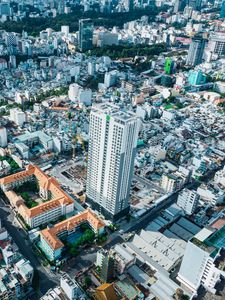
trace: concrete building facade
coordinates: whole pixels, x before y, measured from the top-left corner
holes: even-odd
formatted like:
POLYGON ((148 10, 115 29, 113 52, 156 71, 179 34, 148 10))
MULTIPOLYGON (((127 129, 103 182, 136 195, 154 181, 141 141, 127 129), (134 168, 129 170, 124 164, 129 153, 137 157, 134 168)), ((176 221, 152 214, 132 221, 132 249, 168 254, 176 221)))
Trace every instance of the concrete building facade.
POLYGON ((116 106, 109 103, 93 106, 90 117, 89 150, 88 160, 87 179, 87 197, 92 206, 103 214, 106 218, 113 219, 117 219, 123 215, 128 213, 129 209, 129 199, 130 187, 133 174, 134 161, 136 150, 139 127, 139 119, 131 112, 125 112, 121 110, 116 106))

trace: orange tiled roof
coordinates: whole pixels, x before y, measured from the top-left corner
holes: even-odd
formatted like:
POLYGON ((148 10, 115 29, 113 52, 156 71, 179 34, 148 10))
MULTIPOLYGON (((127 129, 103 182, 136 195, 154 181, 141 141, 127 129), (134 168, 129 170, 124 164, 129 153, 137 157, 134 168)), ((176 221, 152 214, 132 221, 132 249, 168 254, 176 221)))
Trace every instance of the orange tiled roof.
POLYGON ((23 198, 15 193, 15 192, 11 190, 6 192, 5 193, 5 194, 9 200, 11 205, 18 208, 18 207, 24 203, 24 202, 23 198))
POLYGON ((222 98, 218 99, 217 98, 214 102, 214 104, 216 104, 217 105, 225 102, 225 98, 220 99, 222 98))
POLYGON ((70 109, 67 107, 54 106, 47 108, 50 110, 56 110, 61 111, 59 110, 63 111, 67 111, 70 109))
POLYGON ((26 177, 34 175, 35 167, 31 165, 29 165, 27 169, 27 170, 22 171, 5 177, 1 179, 0 180, 0 184, 4 184, 3 185, 11 183, 22 179, 22 178, 26 178, 26 177))
POLYGON ((211 227, 218 229, 218 230, 222 228, 225 224, 225 218, 221 218, 219 219, 212 224, 211 227))
POLYGON ((74 229, 75 227, 81 223, 86 221, 90 223, 95 230, 97 230, 105 226, 104 222, 94 213, 90 210, 88 209, 86 210, 80 214, 74 216, 57 224, 54 227, 45 229, 41 231, 41 235, 54 250, 56 250, 64 246, 63 244, 57 236, 62 232, 65 231, 70 231, 74 229))
MULTIPOLYGON (((40 204, 34 208, 28 209, 23 200, 23 203, 19 203, 20 206, 24 206, 23 213, 26 213, 28 217, 34 217, 47 211, 53 209, 51 208, 57 207, 63 204, 68 205, 74 202, 61 188, 58 182, 54 177, 50 177, 46 174, 37 166, 29 165, 26 170, 5 177, 0 180, 0 184, 6 185, 33 175, 37 178, 39 186, 46 190, 51 191, 54 198, 47 202, 40 204)), ((11 191, 7 191, 6 194, 10 199, 10 202, 15 205, 19 202, 17 201, 23 199, 17 196, 15 192, 11 191)))
POLYGON ((29 217, 34 217, 52 209, 62 205, 62 204, 66 204, 68 205, 73 203, 73 200, 71 198, 67 197, 68 198, 54 199, 44 203, 42 203, 35 207, 29 209, 28 214, 29 217))
POLYGON ((117 297, 115 290, 113 286, 113 284, 105 283, 100 286, 96 288, 95 296, 94 294, 95 299, 100 300, 116 300, 118 299, 118 295, 117 297))

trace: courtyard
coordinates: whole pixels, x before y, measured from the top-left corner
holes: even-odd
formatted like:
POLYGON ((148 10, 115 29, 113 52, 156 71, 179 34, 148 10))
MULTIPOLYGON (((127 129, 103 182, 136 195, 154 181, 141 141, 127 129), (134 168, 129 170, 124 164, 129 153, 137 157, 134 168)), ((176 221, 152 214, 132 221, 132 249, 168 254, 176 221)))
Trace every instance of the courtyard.
POLYGON ((29 181, 15 188, 14 187, 14 192, 18 195, 22 197, 25 202, 25 203, 28 208, 32 208, 35 207, 44 202, 46 202, 46 200, 42 199, 39 194, 39 188, 37 182, 33 181, 29 181))

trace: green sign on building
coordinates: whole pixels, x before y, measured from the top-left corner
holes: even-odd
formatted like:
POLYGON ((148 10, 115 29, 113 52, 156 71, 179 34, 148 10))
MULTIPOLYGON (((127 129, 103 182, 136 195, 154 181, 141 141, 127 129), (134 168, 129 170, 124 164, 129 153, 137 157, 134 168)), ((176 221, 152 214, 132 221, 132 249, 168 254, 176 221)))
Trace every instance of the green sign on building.
POLYGON ((172 60, 170 59, 172 58, 167 58, 165 64, 164 70, 167 75, 169 75, 173 73, 173 66, 174 64, 172 60))

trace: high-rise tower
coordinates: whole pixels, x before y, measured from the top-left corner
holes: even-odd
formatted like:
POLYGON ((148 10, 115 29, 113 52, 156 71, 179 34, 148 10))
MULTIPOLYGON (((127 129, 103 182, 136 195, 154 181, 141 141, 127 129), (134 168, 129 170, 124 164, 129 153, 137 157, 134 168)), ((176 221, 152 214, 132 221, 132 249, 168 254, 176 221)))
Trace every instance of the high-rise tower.
POLYGON ((98 210, 108 219, 116 220, 129 212, 129 197, 131 182, 133 174, 134 161, 140 122, 133 112, 123 111, 119 107, 109 103, 105 103, 99 105, 93 106, 90 117, 89 140, 88 165, 87 174, 87 200, 91 203, 93 208, 98 210))
POLYGON ((203 56, 206 42, 206 40, 201 37, 194 37, 192 40, 192 41, 189 48, 188 53, 186 64, 191 66, 195 66, 202 63, 203 56))
POLYGON ((93 45, 93 29, 94 29, 92 20, 90 19, 82 19, 80 20, 79 21, 79 49, 82 51, 86 51, 92 49, 93 45))

